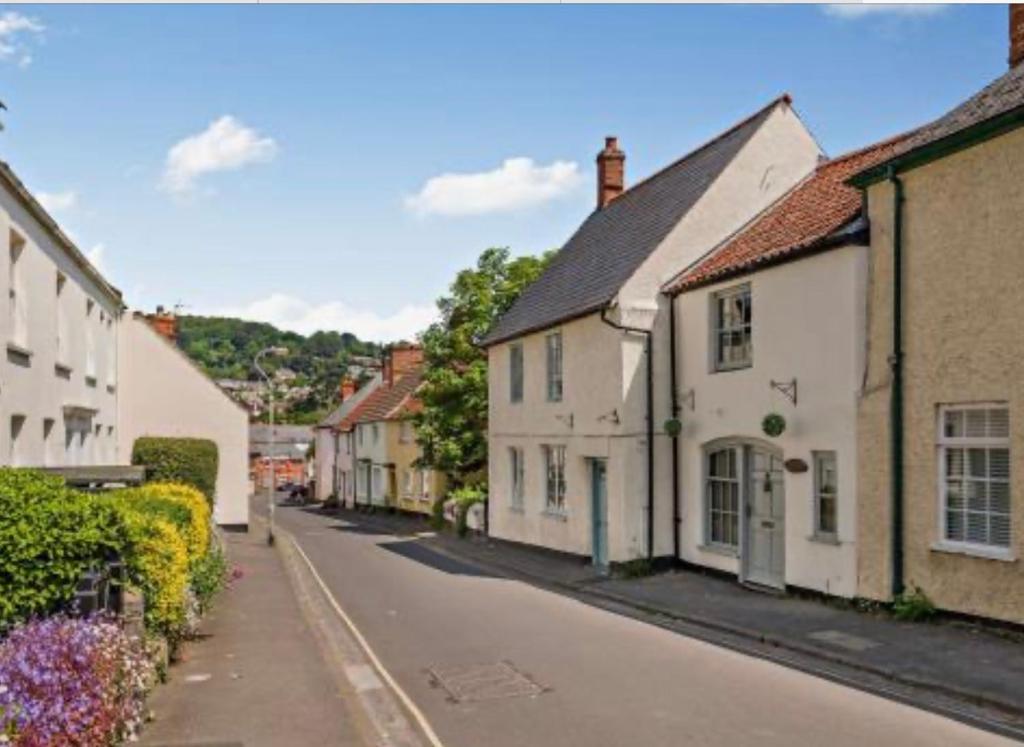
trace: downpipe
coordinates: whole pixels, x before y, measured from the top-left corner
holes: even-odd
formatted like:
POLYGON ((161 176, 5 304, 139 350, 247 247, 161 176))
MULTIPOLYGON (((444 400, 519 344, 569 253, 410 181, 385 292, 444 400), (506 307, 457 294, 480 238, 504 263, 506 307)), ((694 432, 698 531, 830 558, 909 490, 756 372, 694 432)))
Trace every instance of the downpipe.
MULTIPOLYGON (((672 451, 671 460, 672 482, 673 534, 673 560, 677 562, 680 558, 681 530, 679 443, 679 433, 671 436, 672 451)), ((680 408, 678 398, 677 365, 676 322, 675 296, 668 295, 669 306, 670 362, 670 399, 671 415, 673 419, 680 420, 680 408)))
POLYGON ((903 477, 904 451, 903 332, 903 208, 905 200, 904 185, 894 169, 890 167, 887 178, 893 188, 893 289, 892 350, 889 360, 891 375, 890 430, 892 537, 892 592, 894 599, 904 592, 904 482, 903 477))

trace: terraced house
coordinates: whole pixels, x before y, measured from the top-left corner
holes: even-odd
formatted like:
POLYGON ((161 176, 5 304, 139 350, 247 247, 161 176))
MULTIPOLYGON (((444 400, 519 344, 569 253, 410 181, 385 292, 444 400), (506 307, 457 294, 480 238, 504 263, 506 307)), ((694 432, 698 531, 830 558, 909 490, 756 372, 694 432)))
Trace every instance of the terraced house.
POLYGON ((416 392, 422 381, 422 350, 417 346, 400 343, 391 347, 386 354, 380 384, 343 419, 337 428, 347 435, 343 448, 351 465, 351 477, 343 477, 341 482, 352 485, 352 505, 396 508, 416 513, 429 514, 433 501, 443 495, 445 484, 443 475, 432 470, 421 468, 417 463, 422 453, 416 441, 412 417, 421 407, 416 392))
POLYGON ((811 173, 822 153, 784 95, 674 163, 627 189, 624 171, 625 156, 611 137, 597 157, 597 206, 538 279, 524 293, 484 340, 489 360, 489 531, 498 537, 589 557, 597 564, 678 555, 673 524, 672 442, 663 425, 673 416, 669 394, 670 344, 668 304, 659 290, 680 269, 699 259, 811 173))
POLYGON ((906 589, 921 588, 940 608, 1024 623, 1024 349, 1019 327, 1024 265, 1024 8, 1010 5, 1010 68, 1003 76, 908 139, 889 158, 853 178, 866 194, 872 248, 868 290, 868 346, 864 397, 858 422, 859 495, 859 594, 884 601, 906 589))

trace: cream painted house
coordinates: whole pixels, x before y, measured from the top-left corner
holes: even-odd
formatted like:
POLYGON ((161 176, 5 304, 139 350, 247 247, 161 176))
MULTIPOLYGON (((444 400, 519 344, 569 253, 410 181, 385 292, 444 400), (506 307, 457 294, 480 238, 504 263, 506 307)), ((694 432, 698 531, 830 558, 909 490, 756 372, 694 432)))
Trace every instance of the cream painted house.
POLYGON ((691 153, 629 189, 624 189, 624 156, 612 137, 598 156, 598 205, 537 281, 529 287, 483 341, 489 356, 489 525, 492 536, 593 558, 597 565, 673 555, 671 443, 662 426, 671 416, 667 384, 669 368, 668 304, 660 295, 661 286, 783 195, 813 170, 821 152, 786 98, 782 97, 691 153))
POLYGON ((109 284, 66 236, 5 163, 0 163, 0 240, 6 244, 0 277, 8 298, 6 312, 0 316, 0 332, 5 342, 5 356, 0 372, 0 464, 20 466, 63 466, 113 464, 124 461, 118 424, 118 337, 123 305, 120 292, 109 284))
POLYGON ((315 427, 315 459, 316 499, 322 501, 333 495, 343 500, 352 496, 351 486, 345 484, 346 475, 352 470, 352 451, 348 433, 338 427, 354 409, 361 402, 378 387, 382 376, 378 373, 359 388, 354 380, 346 377, 341 386, 342 402, 315 427))
POLYGON ((123 464, 130 461, 133 444, 138 437, 149 436, 206 438, 216 443, 218 451, 218 470, 215 490, 214 519, 218 524, 228 526, 247 526, 249 518, 249 486, 248 475, 249 427, 247 410, 229 397, 170 340, 153 329, 143 314, 135 313, 123 317, 119 339, 119 390, 118 418, 123 464))
POLYGON ((870 220, 872 249, 868 291, 869 340, 863 401, 858 422, 859 459, 862 466, 859 490, 859 594, 886 601, 902 590, 920 589, 940 608, 1024 624, 1024 338, 1020 334, 1024 265, 1024 8, 1011 5, 1011 69, 981 92, 924 128, 890 159, 854 179, 865 191, 870 220))
POLYGON ((865 355, 868 231, 858 190, 843 183, 854 173, 886 158, 905 140, 905 136, 821 163, 809 177, 744 228, 671 282, 666 291, 674 298, 676 382, 665 381, 677 404, 678 423, 676 478, 678 484, 679 556, 684 562, 733 574, 746 583, 780 589, 796 587, 849 598, 857 594, 857 408, 865 355), (762 424, 769 414, 781 416, 785 426, 780 434, 762 424))

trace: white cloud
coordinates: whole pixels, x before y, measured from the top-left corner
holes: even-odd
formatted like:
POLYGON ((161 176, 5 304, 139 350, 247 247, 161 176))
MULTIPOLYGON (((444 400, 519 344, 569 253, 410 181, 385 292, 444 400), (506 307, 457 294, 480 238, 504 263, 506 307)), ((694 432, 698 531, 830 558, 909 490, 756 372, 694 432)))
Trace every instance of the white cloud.
POLYGON ((372 311, 355 309, 341 302, 314 304, 283 293, 274 293, 269 296, 237 307, 218 308, 195 313, 218 316, 226 316, 270 323, 279 328, 306 335, 319 330, 328 331, 351 332, 362 340, 382 341, 411 340, 437 318, 437 310, 432 306, 407 305, 391 315, 381 315, 372 311))
POLYGON ((197 179, 204 174, 223 171, 237 170, 249 164, 267 162, 274 158, 278 149, 277 143, 271 138, 262 136, 230 115, 225 115, 214 121, 203 131, 182 140, 173 146, 167 154, 162 186, 171 193, 186 194, 195 188, 197 179))
POLYGON ((531 158, 520 157, 505 160, 500 167, 490 171, 474 173, 446 173, 428 179, 418 193, 405 199, 406 207, 421 216, 428 215, 459 216, 508 211, 529 207, 562 197, 570 193, 580 184, 582 178, 576 162, 556 161, 547 166, 536 165, 531 158))
POLYGON ((872 16, 887 16, 922 17, 935 15, 944 11, 948 7, 940 4, 909 4, 901 3, 864 2, 860 3, 822 5, 822 10, 828 15, 839 18, 854 20, 872 16))
POLYGON ((36 192, 35 197, 46 210, 51 213, 67 210, 77 205, 77 193, 71 190, 60 192, 36 192))
POLYGON ((36 20, 14 11, 8 11, 0 14, 0 61, 12 61, 22 68, 28 67, 32 61, 32 55, 28 52, 30 42, 26 39, 34 39, 40 36, 46 28, 36 20))
POLYGON ((106 275, 105 261, 104 263, 105 245, 102 243, 98 243, 85 253, 86 258, 94 268, 102 274, 106 275))

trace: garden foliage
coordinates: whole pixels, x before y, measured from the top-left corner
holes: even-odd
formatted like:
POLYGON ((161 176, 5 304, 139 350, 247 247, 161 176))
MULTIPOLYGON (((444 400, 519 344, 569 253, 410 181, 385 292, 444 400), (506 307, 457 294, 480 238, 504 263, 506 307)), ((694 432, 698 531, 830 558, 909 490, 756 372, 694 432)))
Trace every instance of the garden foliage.
POLYGON ((218 465, 218 451, 215 442, 206 439, 154 437, 139 437, 134 443, 131 463, 147 467, 147 480, 161 482, 182 483, 193 486, 202 492, 212 506, 214 498, 218 465))

